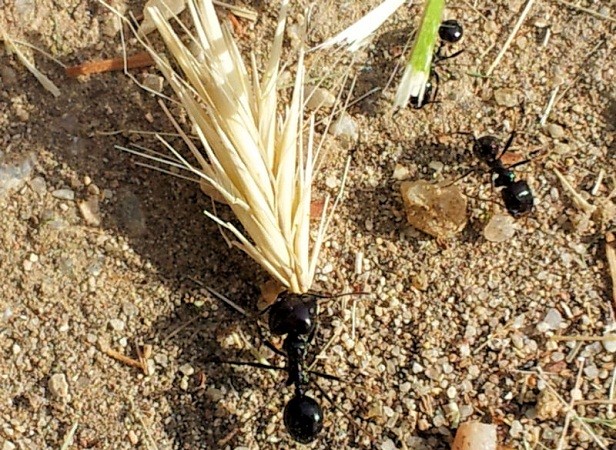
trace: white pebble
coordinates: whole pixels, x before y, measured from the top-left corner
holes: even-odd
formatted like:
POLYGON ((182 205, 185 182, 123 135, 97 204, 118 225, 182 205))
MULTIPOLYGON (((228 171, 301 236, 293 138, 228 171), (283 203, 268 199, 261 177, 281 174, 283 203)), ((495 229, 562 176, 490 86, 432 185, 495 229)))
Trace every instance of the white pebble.
POLYGON ((358 139, 358 135, 357 126, 353 118, 346 113, 343 113, 332 125, 330 128, 330 133, 335 136, 350 139, 348 140, 354 141, 358 139))
POLYGON ((380 448, 382 449, 380 450, 397 450, 397 448, 394 443, 391 439, 388 439, 382 443, 380 448))
POLYGON ((53 197, 64 200, 70 201, 74 200, 75 196, 75 194, 73 190, 69 189, 57 189, 59 190, 55 190, 51 193, 53 197))
POLYGON ((305 92, 305 97, 307 98, 306 107, 309 110, 314 110, 318 109, 322 107, 331 108, 335 104, 336 98, 332 93, 327 90, 323 88, 311 86, 307 86, 305 92))
POLYGON ((510 214, 497 214, 492 216, 488 223, 485 227, 483 233, 487 241, 494 242, 505 242, 512 238, 515 233, 515 220, 510 214))
POLYGON ((65 375, 60 373, 61 374, 55 374, 51 376, 48 383, 48 387, 51 394, 59 398, 67 398, 68 394, 69 387, 65 375))
POLYGON ((612 334, 607 334, 609 335, 605 335, 605 339, 602 342, 604 348, 607 352, 612 353, 616 352, 616 335, 612 334))
POLYGON ((185 364, 179 367, 179 371, 186 376, 190 376, 194 374, 194 368, 189 364, 185 364))
POLYGON ((123 320, 119 319, 111 319, 110 321, 109 319, 109 324, 113 330, 118 331, 123 331, 125 327, 125 323, 123 320))
POLYGON ((544 322, 551 328, 549 329, 555 330, 559 328, 563 321, 562 315, 558 310, 554 308, 550 308, 547 313, 545 319, 544 317, 544 322))

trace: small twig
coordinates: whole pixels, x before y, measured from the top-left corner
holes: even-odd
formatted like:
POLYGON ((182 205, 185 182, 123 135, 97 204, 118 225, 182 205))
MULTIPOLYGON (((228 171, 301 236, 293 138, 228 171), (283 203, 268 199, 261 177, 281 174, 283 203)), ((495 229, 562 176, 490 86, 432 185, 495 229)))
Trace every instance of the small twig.
MULTIPOLYGON (((616 368, 613 370, 609 393, 609 401, 614 403, 614 392, 616 385, 616 368)), ((613 404, 611 402, 608 407, 608 414, 612 414, 613 412, 613 404)))
POLYGON ((555 103, 556 99, 556 97, 560 88, 560 84, 553 89, 553 90, 550 96, 548 103, 544 112, 540 120, 540 124, 541 126, 545 126, 548 117, 555 103))
POLYGON ((592 189, 591 190, 591 195, 595 196, 597 195, 604 177, 605 175, 605 170, 601 169, 594 184, 592 189))
POLYGON ((586 201, 573 187, 560 171, 554 168, 554 172, 561 182, 563 186, 569 193, 572 196, 574 205, 583 212, 587 214, 593 214, 597 207, 593 205, 586 201))
POLYGON ((86 75, 128 69, 147 67, 155 64, 154 60, 148 52, 141 52, 126 58, 120 57, 109 59, 93 61, 70 67, 65 68, 66 75, 70 77, 77 77, 82 75, 86 75))
POLYGON ((570 335, 552 336, 550 339, 554 341, 572 341, 595 342, 616 341, 616 335, 608 334, 604 336, 578 336, 570 335))
POLYGON ((616 404, 616 400, 612 399, 594 399, 592 400, 580 400, 574 401, 575 405, 607 405, 612 406, 616 404))
POLYGON ((612 302, 613 308, 616 308, 616 238, 612 232, 608 232, 605 236, 606 246, 606 256, 608 263, 612 284, 612 302))
POLYGON ((561 404, 567 411, 567 413, 571 413, 572 417, 573 418, 578 421, 580 425, 584 430, 598 445, 602 450, 608 450, 605 444, 600 439, 591 427, 585 422, 583 417, 577 414, 574 408, 572 408, 548 381, 544 376, 543 370, 539 367, 538 367, 535 372, 545 383, 546 388, 554 395, 561 404))
POLYGON ((68 450, 73 443, 73 439, 79 424, 78 422, 74 422, 74 423, 69 431, 65 437, 62 445, 59 450, 68 450))
POLYGON ((231 12, 236 16, 249 20, 255 23, 258 17, 258 13, 249 9, 233 5, 216 0, 211 1, 214 5, 223 7, 227 9, 231 12))
POLYGON ((526 5, 508 38, 504 45, 501 49, 496 58, 486 72, 486 76, 490 76, 506 52, 511 43, 516 35, 529 12, 535 0, 528 0, 526 5))
POLYGON ((131 407, 133 413, 142 427, 147 439, 146 440, 146 447, 149 449, 158 449, 158 447, 143 419, 143 417, 140 412, 136 407, 132 399, 127 398, 131 407))
POLYGON ((141 361, 127 356, 110 348, 101 346, 101 350, 107 355, 116 360, 124 364, 132 367, 139 368, 147 374, 147 366, 144 366, 141 361))
MULTIPOLYGON (((565 444, 566 436, 570 423, 573 409, 575 402, 572 390, 570 401, 569 404, 569 409, 565 417, 565 421, 562 433, 558 443, 557 450, 562 450, 565 444)), ((584 359, 581 359, 576 380, 574 387, 575 390, 577 390, 581 387, 582 372, 584 365, 584 359)))
POLYGON ((607 20, 612 22, 616 22, 616 19, 593 10, 583 7, 574 4, 564 0, 556 0, 557 2, 562 4, 572 9, 578 10, 586 13, 592 16, 600 19, 607 20))

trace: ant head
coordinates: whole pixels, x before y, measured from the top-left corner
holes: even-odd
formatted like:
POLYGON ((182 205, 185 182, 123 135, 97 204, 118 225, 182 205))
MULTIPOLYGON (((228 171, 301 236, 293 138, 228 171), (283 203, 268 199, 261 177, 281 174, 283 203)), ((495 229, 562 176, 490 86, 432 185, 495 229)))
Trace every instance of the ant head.
POLYGON ((446 42, 453 43, 458 42, 462 37, 463 33, 463 29, 462 25, 455 20, 445 20, 441 25, 438 30, 440 39, 446 42))
POLYGON ((294 440, 303 444, 307 444, 315 440, 323 425, 323 413, 322 409, 314 399, 301 393, 296 393, 296 395, 289 401, 285 407, 283 415, 285 427, 294 440))
POLYGON ((476 138, 473 147, 473 151, 476 156, 480 159, 484 161, 492 161, 496 160, 500 152, 501 144, 497 137, 491 136, 484 136, 477 139, 476 138))
POLYGON ((269 309, 269 317, 268 322, 270 330, 273 334, 278 335, 292 334, 297 335, 308 335, 315 329, 315 320, 317 313, 316 298, 310 295, 282 294, 279 298, 269 309))

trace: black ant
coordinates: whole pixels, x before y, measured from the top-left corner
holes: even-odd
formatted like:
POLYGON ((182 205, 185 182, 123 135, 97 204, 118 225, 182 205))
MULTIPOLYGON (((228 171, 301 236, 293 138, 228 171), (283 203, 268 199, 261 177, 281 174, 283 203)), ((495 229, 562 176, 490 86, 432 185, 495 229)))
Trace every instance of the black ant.
POLYGON ((420 103, 418 96, 411 96, 410 103, 415 109, 422 109, 426 104, 435 103, 438 91, 438 87, 440 79, 435 69, 436 64, 448 59, 454 58, 461 54, 464 50, 459 51, 447 56, 442 56, 441 51, 444 43, 456 43, 463 37, 463 26, 453 19, 444 21, 440 26, 438 31, 441 42, 439 47, 435 54, 430 71, 430 75, 425 87, 423 98, 420 103), (434 85, 430 80, 431 77, 435 80, 434 85), (434 86, 434 92, 432 92, 434 86))
MULTIPOLYGON (((280 336, 286 335, 282 347, 282 351, 269 342, 264 340, 265 345, 276 353, 286 358, 285 368, 258 363, 237 361, 220 361, 228 364, 286 371, 288 375, 286 382, 287 386, 293 385, 295 390, 293 398, 286 404, 283 414, 284 425, 288 432, 295 441, 305 444, 314 441, 323 426, 323 410, 316 400, 305 393, 305 388, 308 383, 308 375, 314 375, 331 380, 342 381, 339 377, 305 369, 307 350, 316 332, 317 300, 321 295, 282 293, 272 305, 265 309, 262 313, 269 312, 268 325, 271 333, 280 336)), ((334 404, 327 394, 317 385, 323 395, 334 404)))
POLYGON ((515 137, 515 130, 509 138, 501 152, 500 147, 500 143, 497 137, 491 136, 483 136, 478 139, 474 138, 473 153, 488 166, 495 176, 494 181, 495 187, 503 187, 501 195, 507 210, 515 219, 531 212, 534 206, 534 199, 533 194, 528 184, 525 180, 515 180, 515 175, 512 169, 530 162, 530 159, 523 160, 507 167, 502 163, 502 157, 509 149, 515 137))

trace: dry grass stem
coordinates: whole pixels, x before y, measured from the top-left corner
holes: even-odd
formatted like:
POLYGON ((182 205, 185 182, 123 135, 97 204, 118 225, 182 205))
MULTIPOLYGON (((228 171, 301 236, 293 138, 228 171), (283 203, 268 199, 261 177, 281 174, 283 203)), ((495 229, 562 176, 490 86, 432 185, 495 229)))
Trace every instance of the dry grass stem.
POLYGON ((572 3, 564 0, 556 0, 557 2, 562 4, 572 9, 576 10, 581 11, 599 19, 607 20, 612 22, 616 22, 616 18, 606 15, 602 14, 598 12, 572 3))
POLYGON ((568 191, 572 198, 574 203, 575 207, 586 214, 590 215, 594 213, 597 208, 584 199, 573 187, 560 171, 554 168, 554 172, 561 182, 564 188, 568 191))
POLYGON ((536 373, 544 382, 546 387, 561 404, 572 418, 578 421, 580 425, 584 430, 602 450, 608 450, 608 448, 605 444, 589 425, 585 422, 583 417, 579 416, 570 403, 565 401, 544 375, 545 374, 541 368, 537 368, 536 373))
POLYGON ((74 422, 67 434, 66 434, 62 445, 59 450, 69 450, 73 444, 73 440, 79 424, 78 422, 74 422))
POLYGON ((129 403, 134 416, 138 419, 137 420, 141 426, 146 437, 146 442, 145 442, 147 450, 158 450, 158 447, 149 430, 149 428, 146 424, 141 413, 138 409, 134 403, 132 399, 128 398, 129 403))
POLYGON ((141 359, 137 359, 131 358, 125 355, 110 348, 106 347, 101 347, 101 350, 108 356, 126 365, 140 369, 147 375, 148 370, 147 365, 141 359))
POLYGON ((605 234, 606 248, 606 258, 608 262, 609 269, 612 286, 612 303, 614 308, 616 308, 616 238, 613 232, 609 232, 605 234))
POLYGON ((512 31, 495 59, 488 69, 486 73, 486 77, 490 76, 508 49, 508 48, 522 25, 532 6, 535 0, 528 0, 527 4, 519 17, 512 31))
MULTIPOLYGON (((22 64, 26 67, 26 69, 32 73, 42 86, 56 97, 60 97, 60 90, 49 78, 37 69, 34 63, 28 60, 24 54, 20 51, 16 45, 16 41, 12 40, 0 27, 0 40, 4 41, 6 48, 9 53, 14 53, 22 64)), ((31 46, 29 47, 36 48, 31 46)))
POLYGON ((544 112, 540 120, 540 125, 544 127, 546 123, 549 115, 555 103, 556 99, 556 97, 560 88, 560 85, 555 87, 551 93, 548 103, 544 112))
POLYGON ((141 52, 128 57, 121 57, 109 59, 93 61, 70 67, 65 68, 65 73, 70 77, 76 77, 84 75, 94 74, 120 70, 147 67, 153 65, 154 61, 148 52, 141 52))

